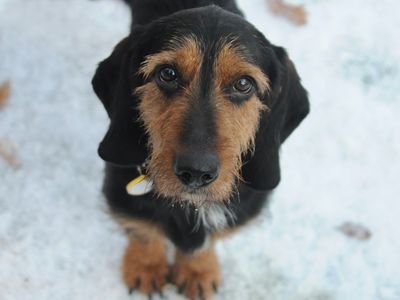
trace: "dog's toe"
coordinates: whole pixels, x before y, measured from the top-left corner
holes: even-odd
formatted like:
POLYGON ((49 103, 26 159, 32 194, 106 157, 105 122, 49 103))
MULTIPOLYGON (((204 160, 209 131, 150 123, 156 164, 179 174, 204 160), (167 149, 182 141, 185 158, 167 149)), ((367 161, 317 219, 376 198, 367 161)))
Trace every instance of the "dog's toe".
POLYGON ((151 295, 156 293, 163 297, 162 289, 166 283, 165 276, 167 270, 167 266, 146 266, 138 269, 132 270, 124 274, 124 279, 129 289, 129 293, 131 294, 136 291, 151 295))
POLYGON ((147 256, 143 256, 143 249, 137 249, 140 245, 137 243, 131 245, 128 247, 124 258, 123 271, 123 278, 129 290, 129 293, 138 292, 144 293, 150 295, 157 293, 162 295, 162 289, 166 283, 166 279, 169 271, 169 268, 165 257, 162 251, 156 252, 154 246, 152 249, 152 254, 146 252, 147 256))
POLYGON ((198 298, 206 300, 211 298, 214 293, 216 293, 221 282, 221 280, 219 272, 214 272, 211 270, 205 270, 202 272, 198 272, 198 270, 182 269, 176 268, 174 276, 174 281, 177 286, 177 292, 184 295, 190 299, 194 299, 198 298))
POLYGON ((194 299, 199 298, 203 300, 210 299, 217 290, 215 288, 214 290, 215 283, 212 283, 206 280, 199 278, 191 278, 187 284, 182 285, 178 288, 178 292, 182 294, 183 294, 190 299, 194 299))

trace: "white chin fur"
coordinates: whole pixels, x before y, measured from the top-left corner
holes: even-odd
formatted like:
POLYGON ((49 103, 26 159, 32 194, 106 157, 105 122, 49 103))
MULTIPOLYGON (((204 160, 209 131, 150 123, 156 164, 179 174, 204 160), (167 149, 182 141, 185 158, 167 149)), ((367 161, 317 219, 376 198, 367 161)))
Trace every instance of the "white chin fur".
POLYGON ((197 230, 202 223, 205 227, 205 228, 211 231, 216 231, 221 230, 227 227, 229 222, 235 222, 237 216, 223 203, 208 203, 205 205, 201 206, 196 209, 196 224, 194 229, 197 230))

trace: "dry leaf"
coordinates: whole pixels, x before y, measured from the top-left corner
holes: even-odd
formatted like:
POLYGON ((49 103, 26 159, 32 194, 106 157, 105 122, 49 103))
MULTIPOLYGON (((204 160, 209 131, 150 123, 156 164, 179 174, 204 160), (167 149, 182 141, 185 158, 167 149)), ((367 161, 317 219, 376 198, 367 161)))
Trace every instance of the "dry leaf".
POLYGON ((11 141, 4 139, 0 139, 0 158, 2 158, 11 166, 16 169, 18 169, 21 167, 21 163, 18 159, 16 153, 16 149, 14 145, 11 141))
POLYGON ((5 81, 0 87, 0 111, 6 105, 10 94, 10 86, 11 86, 9 81, 5 81))
POLYGON ((267 0, 270 8, 275 14, 285 17, 297 25, 306 25, 307 15, 303 5, 292 5, 288 4, 283 0, 267 0))
POLYGON ((370 239, 372 234, 371 233, 369 229, 362 225, 350 222, 346 222, 339 226, 338 229, 340 231, 347 236, 355 239, 362 240, 368 240, 370 239))

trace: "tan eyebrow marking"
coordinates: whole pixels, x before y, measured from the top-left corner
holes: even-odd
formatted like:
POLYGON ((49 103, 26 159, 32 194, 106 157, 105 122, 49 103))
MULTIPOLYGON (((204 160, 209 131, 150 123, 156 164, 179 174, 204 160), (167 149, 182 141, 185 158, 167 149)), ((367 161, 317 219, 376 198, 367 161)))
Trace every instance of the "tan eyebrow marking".
POLYGON ((194 37, 187 37, 171 41, 170 45, 171 49, 167 50, 151 55, 146 56, 146 60, 142 64, 139 70, 139 74, 143 75, 145 79, 148 79, 153 73, 157 66, 164 64, 170 64, 177 67, 178 71, 185 81, 188 81, 192 79, 198 71, 202 62, 202 55, 199 43, 194 37))
POLYGON ((245 76, 246 75, 252 77, 256 82, 258 86, 261 91, 271 91, 270 82, 268 78, 261 69, 257 66, 246 61, 239 53, 237 46, 232 44, 234 43, 230 42, 223 46, 223 47, 220 51, 215 64, 216 68, 216 85, 222 87, 228 85, 241 76, 245 76))

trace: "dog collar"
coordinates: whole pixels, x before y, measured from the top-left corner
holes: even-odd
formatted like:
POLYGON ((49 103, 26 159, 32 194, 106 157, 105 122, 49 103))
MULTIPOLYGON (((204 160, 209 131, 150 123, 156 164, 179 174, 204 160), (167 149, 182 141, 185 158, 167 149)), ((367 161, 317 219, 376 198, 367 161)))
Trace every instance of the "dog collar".
POLYGON ((138 196, 147 194, 153 190, 153 183, 151 179, 145 174, 146 172, 146 165, 144 164, 142 165, 137 167, 138 171, 140 175, 131 181, 126 185, 126 190, 128 194, 134 196, 138 196))

